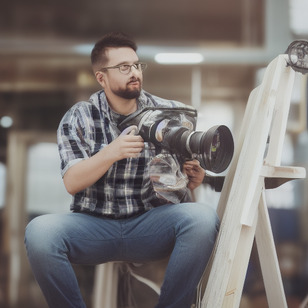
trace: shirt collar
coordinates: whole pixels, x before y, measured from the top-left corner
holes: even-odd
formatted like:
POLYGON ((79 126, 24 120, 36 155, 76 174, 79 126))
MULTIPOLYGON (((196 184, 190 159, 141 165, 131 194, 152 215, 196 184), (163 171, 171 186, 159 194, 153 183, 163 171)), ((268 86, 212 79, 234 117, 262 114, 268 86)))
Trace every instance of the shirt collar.
MULTIPOLYGON (((111 109, 108 103, 104 90, 102 90, 98 92, 91 96, 90 101, 91 101, 104 113, 109 117, 107 118, 111 118, 111 109)), ((141 109, 146 107, 148 98, 147 97, 144 90, 141 90, 141 92, 139 98, 137 99, 138 109, 141 109)))

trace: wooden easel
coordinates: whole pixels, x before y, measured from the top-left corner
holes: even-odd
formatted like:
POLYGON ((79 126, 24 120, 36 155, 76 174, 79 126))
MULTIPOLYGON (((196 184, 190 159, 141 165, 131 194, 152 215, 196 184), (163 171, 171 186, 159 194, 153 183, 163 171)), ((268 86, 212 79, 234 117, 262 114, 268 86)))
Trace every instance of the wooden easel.
POLYGON ((276 187, 289 180, 305 177, 306 173, 304 168, 298 167, 286 167, 280 166, 283 145, 295 73, 292 68, 287 67, 287 55, 280 55, 268 65, 261 85, 252 91, 249 98, 240 133, 235 149, 234 156, 223 187, 217 211, 221 221, 221 225, 214 250, 203 282, 207 281, 207 283, 201 303, 201 308, 239 307, 250 255, 254 239, 255 237, 269 308, 285 308, 287 304, 281 277, 264 193, 266 188, 276 187))

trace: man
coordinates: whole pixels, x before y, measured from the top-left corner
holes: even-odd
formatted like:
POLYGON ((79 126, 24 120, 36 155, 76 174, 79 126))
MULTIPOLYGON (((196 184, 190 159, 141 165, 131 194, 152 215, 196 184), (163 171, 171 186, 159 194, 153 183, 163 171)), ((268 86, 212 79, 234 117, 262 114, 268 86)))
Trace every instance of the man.
MULTIPOLYGON (((145 142, 139 135, 129 134, 121 134, 117 125, 123 118, 147 106, 157 107, 166 106, 171 107, 184 106, 179 103, 158 98, 142 90, 144 64, 140 62, 136 52, 136 45, 129 37, 120 33, 110 33, 97 42, 92 51, 91 57, 93 70, 97 80, 103 89, 90 97, 89 101, 76 103, 65 115, 58 128, 58 140, 63 180, 67 190, 73 197, 71 207, 73 213, 43 215, 31 221, 26 230, 25 241, 29 260, 34 274, 50 307, 58 308, 72 307, 76 308, 85 307, 71 263, 84 264, 97 264, 113 261, 145 262, 162 259, 170 256, 159 298, 156 308, 189 308, 193 301, 197 285, 205 268, 213 247, 218 227, 218 220, 215 210, 202 204, 190 202, 188 195, 176 205, 161 198, 156 194, 150 179, 148 165, 157 154, 157 150, 151 142, 145 142)), ((196 161, 189 161, 182 166, 189 180, 187 187, 192 190, 201 184, 205 172, 196 161)))

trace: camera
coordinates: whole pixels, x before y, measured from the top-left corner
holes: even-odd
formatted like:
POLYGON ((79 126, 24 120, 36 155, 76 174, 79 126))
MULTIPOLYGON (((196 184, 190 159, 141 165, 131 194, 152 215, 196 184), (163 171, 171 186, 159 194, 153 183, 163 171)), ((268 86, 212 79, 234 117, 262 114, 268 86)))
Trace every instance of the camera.
POLYGON ((140 110, 129 116, 118 124, 118 128, 125 133, 135 129, 135 134, 139 134, 147 142, 151 142, 159 149, 165 149, 181 158, 185 160, 197 159, 203 168, 215 173, 220 173, 227 169, 233 156, 234 148, 233 138, 229 128, 223 125, 214 126, 205 132, 200 131, 196 131, 197 111, 193 108, 188 106, 186 107, 176 107, 172 108, 162 107, 147 107, 140 110))
POLYGON ((288 47, 285 53, 288 54, 288 65, 292 67, 292 69, 303 74, 307 74, 308 72, 308 41, 306 40, 294 40, 288 47))

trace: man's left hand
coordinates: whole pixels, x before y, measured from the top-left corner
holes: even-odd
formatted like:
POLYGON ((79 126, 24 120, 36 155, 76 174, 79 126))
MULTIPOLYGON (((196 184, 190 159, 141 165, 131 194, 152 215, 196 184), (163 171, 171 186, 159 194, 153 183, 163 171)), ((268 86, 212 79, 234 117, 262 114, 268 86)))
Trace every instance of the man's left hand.
POLYGON ((200 166, 200 162, 198 160, 194 159, 195 160, 187 161, 183 164, 183 171, 188 177, 189 181, 187 185, 187 187, 191 190, 193 190, 199 186, 202 182, 204 178, 205 174, 205 170, 200 166))

